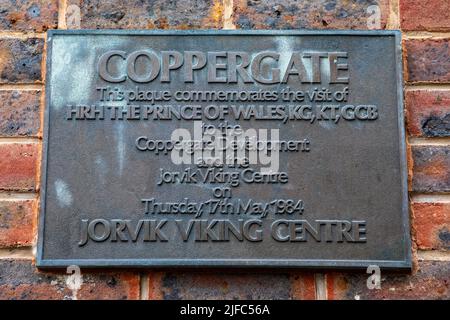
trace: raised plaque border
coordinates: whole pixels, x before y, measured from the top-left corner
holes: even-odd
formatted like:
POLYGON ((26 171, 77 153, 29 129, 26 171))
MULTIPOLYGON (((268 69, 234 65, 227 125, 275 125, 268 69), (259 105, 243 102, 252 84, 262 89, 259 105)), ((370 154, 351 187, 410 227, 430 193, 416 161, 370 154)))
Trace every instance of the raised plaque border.
POLYGON ((404 271, 410 271, 412 267, 411 256, 411 243, 409 215, 408 181, 406 151, 406 141, 403 104, 403 82, 401 32, 397 30, 375 30, 371 31, 355 30, 218 30, 182 30, 178 31, 148 30, 47 30, 46 80, 51 78, 52 36, 91 35, 105 36, 109 35, 120 36, 215 36, 241 36, 246 35, 263 36, 344 36, 379 37, 395 37, 397 101, 400 155, 400 159, 402 198, 402 222, 405 240, 404 254, 405 260, 334 260, 312 259, 43 259, 43 244, 46 197, 47 164, 48 146, 51 87, 48 80, 45 84, 45 102, 41 167, 39 222, 36 261, 36 266, 40 268, 64 268, 70 265, 77 265, 81 267, 98 268, 219 268, 281 268, 310 269, 363 270, 370 265, 376 265, 384 269, 404 271))

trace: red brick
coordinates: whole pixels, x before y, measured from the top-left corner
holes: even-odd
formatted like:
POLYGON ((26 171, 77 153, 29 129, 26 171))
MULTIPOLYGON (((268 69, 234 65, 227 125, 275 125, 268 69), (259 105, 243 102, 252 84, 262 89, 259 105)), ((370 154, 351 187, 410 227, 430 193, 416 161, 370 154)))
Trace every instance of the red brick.
MULTIPOLYGON (((0 260, 0 300, 8 299, 29 300, 40 299, 45 300, 49 299, 54 300, 73 299, 73 292, 67 287, 66 282, 68 275, 63 272, 45 272, 37 270, 32 264, 30 260, 11 260, 0 260)), ((76 296, 79 300, 108 299, 138 299, 140 294, 139 277, 138 273, 126 272, 103 272, 99 271, 93 272, 83 272, 82 268, 81 273, 83 282, 76 296)))
POLYGON ((369 29, 368 23, 371 13, 367 12, 368 7, 374 4, 378 4, 381 13, 380 26, 379 30, 385 28, 389 11, 389 0, 381 0, 374 2, 369 0, 355 1, 313 1, 281 0, 282 1, 262 0, 258 1, 252 0, 235 0, 233 19, 234 24, 241 29, 369 29))
POLYGON ((399 4, 400 12, 401 29, 408 31, 446 31, 450 30, 450 2, 447 0, 429 0, 425 1, 421 0, 400 0, 399 4))
POLYGON ((405 56, 407 69, 405 79, 410 82, 423 82, 446 83, 450 82, 450 39, 429 40, 415 39, 413 40, 408 40, 404 42, 404 54, 405 56))
POLYGON ((149 275, 149 299, 164 299, 168 300, 189 299, 197 299, 201 300, 208 299, 214 300, 219 299, 297 299, 307 300, 315 299, 315 293, 314 276, 310 273, 263 273, 259 272, 234 274, 224 273, 198 273, 200 272, 170 273, 156 272, 149 275))
POLYGON ((0 247, 28 246, 32 244, 34 235, 33 230, 33 225, 35 217, 35 202, 32 200, 19 200, 17 201, 0 201, 0 247))
POLYGON ((0 146, 0 191, 33 191, 36 187, 36 182, 37 162, 39 155, 38 148, 38 144, 2 143, 0 146))
MULTIPOLYGON (((174 0, 169 2, 164 0, 142 1, 129 2, 120 0, 67 0, 68 6, 73 5, 78 5, 80 9, 80 21, 82 29, 196 29, 200 28, 204 29, 219 28, 222 26, 223 7, 222 0, 174 0)), ((70 28, 70 11, 68 17, 68 28, 70 28)))
POLYGON ((416 243, 419 249, 435 249, 446 250, 450 249, 450 203, 412 203, 413 218, 413 225, 415 232, 416 243))
POLYGON ((23 0, 1 0, 0 3, 1 8, 0 13, 0 29, 11 31, 35 31, 40 32, 48 30, 46 29, 56 28, 58 19, 58 1, 54 0, 41 0, 37 1, 23 0))
POLYGON ((45 40, 36 38, 22 39, 7 38, 3 39, 0 39, 0 83, 33 83, 38 82, 42 79, 41 74, 41 66, 44 41, 45 40))
POLYGON ((37 136, 39 130, 40 120, 39 108, 41 95, 40 91, 0 91, 0 136, 37 136))
POLYGON ((413 160, 412 175, 412 191, 419 192, 450 192, 450 147, 446 146, 412 146, 412 156, 413 160))
POLYGON ((407 112, 407 121, 409 134, 416 137, 446 137, 450 136, 450 90, 416 90, 412 91, 406 91, 405 100, 407 112))
POLYGON ((385 276, 381 270, 381 289, 373 289, 371 290, 367 288, 367 280, 370 274, 331 273, 327 275, 327 291, 328 299, 332 300, 351 299, 371 300, 390 299, 442 299, 446 300, 450 299, 450 262, 424 261, 418 263, 418 270, 413 274, 386 274, 385 276))

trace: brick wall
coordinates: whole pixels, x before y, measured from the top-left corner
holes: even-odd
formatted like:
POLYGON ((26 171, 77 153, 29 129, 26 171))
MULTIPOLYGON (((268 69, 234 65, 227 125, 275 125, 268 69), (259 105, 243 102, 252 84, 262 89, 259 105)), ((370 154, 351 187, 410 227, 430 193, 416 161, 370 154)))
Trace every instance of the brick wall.
POLYGON ((450 0, 365 0, 357 1, 323 0, 168 0, 138 1, 106 0, 0 0, 0 299, 31 299, 35 298, 64 299, 73 298, 73 292, 66 287, 66 273, 38 271, 33 264, 35 249, 40 184, 39 167, 41 157, 44 86, 45 31, 54 28, 190 29, 369 29, 402 29, 403 35, 406 122, 408 132, 411 211, 414 265, 413 274, 382 274, 381 290, 369 290, 366 286, 367 274, 329 272, 319 273, 296 271, 262 271, 218 272, 213 270, 199 271, 150 271, 146 270, 96 271, 82 270, 84 283, 76 296, 80 299, 179 299, 228 298, 307 299, 450 298, 450 109, 450 0), (374 22, 372 12, 367 12, 370 5, 377 5, 377 18, 374 22), (80 19, 75 18, 79 7, 80 19))

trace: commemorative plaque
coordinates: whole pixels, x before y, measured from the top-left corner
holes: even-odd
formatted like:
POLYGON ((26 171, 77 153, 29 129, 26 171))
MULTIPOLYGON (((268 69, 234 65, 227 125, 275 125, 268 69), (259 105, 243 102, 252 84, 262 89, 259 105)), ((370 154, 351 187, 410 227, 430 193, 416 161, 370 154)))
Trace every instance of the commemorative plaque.
POLYGON ((230 31, 49 31, 48 47, 41 205, 37 265, 41 267, 64 267, 72 264, 91 267, 184 267, 265 267, 364 268, 370 265, 396 269, 410 269, 410 251, 405 144, 402 104, 400 34, 393 31, 362 32, 230 31))

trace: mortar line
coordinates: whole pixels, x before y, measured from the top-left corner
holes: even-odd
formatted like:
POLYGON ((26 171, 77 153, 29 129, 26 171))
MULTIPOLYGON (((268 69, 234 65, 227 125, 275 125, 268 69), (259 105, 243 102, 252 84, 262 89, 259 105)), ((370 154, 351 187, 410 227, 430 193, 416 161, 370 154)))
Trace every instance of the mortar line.
POLYGON ((140 300, 148 300, 149 298, 149 278, 148 273, 141 273, 140 276, 140 300))
POLYGON ((223 0, 223 8, 224 6, 223 15, 223 29, 226 30, 231 30, 236 29, 236 26, 234 25, 232 17, 233 13, 233 6, 234 8, 233 0, 223 0))
MULTIPOLYGON (((46 87, 44 86, 42 90, 42 95, 41 93, 39 104, 40 104, 39 113, 40 124, 39 129, 37 133, 38 137, 42 139, 45 120, 44 117, 46 106, 45 102, 46 100, 46 87)), ((46 36, 43 51, 43 58, 41 64, 41 77, 45 83, 47 75, 46 73, 47 61, 47 47, 48 45, 47 38, 46 36)), ((36 188, 40 189, 41 185, 41 165, 38 165, 36 172, 36 188)), ((43 150, 42 145, 38 150, 39 159, 42 159, 42 154, 43 150)))
POLYGON ((411 146, 450 146, 450 137, 444 137, 428 138, 410 137, 409 136, 408 141, 411 146))
POLYGON ((315 286, 315 294, 316 300, 327 300, 327 292, 326 275, 322 273, 316 273, 314 274, 315 286))
POLYGON ((67 1, 65 0, 59 0, 58 5, 58 23, 57 28, 60 29, 67 29, 66 17, 67 1))
POLYGON ((432 250, 428 251, 424 250, 420 250, 418 251, 417 252, 417 257, 419 261, 450 261, 450 252, 448 251, 436 251, 432 250))
POLYGON ((45 37, 45 33, 30 32, 26 32, 4 31, 0 31, 0 38, 5 39, 19 39, 24 40, 32 38, 39 38, 43 39, 45 37))
POLYGON ((0 144, 10 144, 15 143, 28 144, 32 143, 33 145, 34 143, 38 144, 42 141, 37 137, 0 137, 0 144))
POLYGON ((404 88, 408 91, 417 90, 450 90, 450 84, 448 83, 415 83, 417 84, 412 83, 410 84, 406 84, 404 88))
POLYGON ((401 29, 400 12, 400 0, 393 0, 395 5, 395 15, 396 27, 399 31, 401 29))
POLYGON ((411 197, 411 202, 420 203, 450 203, 450 194, 412 194, 411 197))
POLYGON ((404 39, 437 39, 450 38, 450 32, 445 32, 425 31, 404 31, 402 35, 404 39))
POLYGON ((0 192, 0 201, 8 201, 27 200, 36 200, 38 197, 38 193, 32 192, 22 192, 24 193, 18 192, 0 192))
POLYGON ((399 1, 397 0, 392 0, 390 1, 389 2, 389 14, 386 27, 388 29, 400 29, 399 12, 399 1))
POLYGON ((0 251, 0 259, 23 259, 32 260, 34 257, 32 248, 31 246, 29 247, 8 248, 1 248, 0 251))
POLYGON ((43 84, 29 84, 25 83, 23 84, 0 84, 0 91, 14 90, 25 91, 39 91, 43 90, 43 84))

